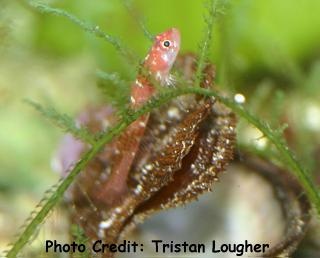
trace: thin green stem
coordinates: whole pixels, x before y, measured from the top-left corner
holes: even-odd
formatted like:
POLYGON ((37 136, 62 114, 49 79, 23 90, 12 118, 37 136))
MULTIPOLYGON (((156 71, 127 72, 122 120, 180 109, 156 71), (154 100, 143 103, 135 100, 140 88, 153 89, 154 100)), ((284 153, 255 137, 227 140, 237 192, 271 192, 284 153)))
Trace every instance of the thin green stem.
POLYGON ((208 53, 210 49, 212 38, 213 31, 213 27, 215 20, 217 17, 217 9, 219 4, 219 0, 210 0, 208 4, 208 15, 205 19, 206 23, 205 34, 203 39, 200 43, 200 50, 198 56, 198 61, 197 68, 195 74, 195 87, 200 87, 200 84, 202 80, 203 75, 203 71, 206 64, 206 58, 208 57, 208 53))

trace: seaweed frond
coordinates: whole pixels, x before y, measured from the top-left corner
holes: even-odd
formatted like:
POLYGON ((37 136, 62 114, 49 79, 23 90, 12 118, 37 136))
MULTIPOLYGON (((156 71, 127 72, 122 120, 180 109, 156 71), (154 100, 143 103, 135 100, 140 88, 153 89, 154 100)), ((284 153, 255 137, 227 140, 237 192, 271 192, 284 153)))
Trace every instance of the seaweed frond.
POLYGON ((211 47, 213 30, 213 26, 216 20, 220 14, 223 14, 224 6, 224 5, 223 1, 217 0, 210 0, 207 4, 208 12, 205 17, 205 21, 206 25, 205 30, 205 34, 203 38, 200 42, 199 45, 198 62, 195 74, 195 81, 194 86, 196 87, 200 87, 200 84, 203 78, 203 70, 206 64, 206 62, 208 58, 210 47, 211 47))
POLYGON ((123 3, 125 7, 128 11, 128 12, 132 17, 138 24, 141 29, 143 32, 146 38, 152 41, 154 40, 154 36, 149 30, 147 27, 145 19, 143 19, 142 15, 141 17, 134 8, 131 0, 123 0, 123 3))
POLYGON ((109 103, 116 107, 118 111, 119 110, 123 109, 126 105, 128 103, 130 92, 129 82, 121 78, 119 74, 115 73, 109 73, 99 70, 95 73, 98 79, 98 87, 104 94, 106 98, 107 103, 109 103))
POLYGON ((31 100, 25 100, 26 103, 30 105, 34 108, 47 119, 62 130, 63 132, 70 133, 76 138, 90 144, 94 144, 95 140, 95 136, 87 130, 87 128, 81 126, 77 126, 75 122, 74 123, 74 119, 66 114, 62 114, 52 107, 46 107, 46 108, 35 102, 31 100))

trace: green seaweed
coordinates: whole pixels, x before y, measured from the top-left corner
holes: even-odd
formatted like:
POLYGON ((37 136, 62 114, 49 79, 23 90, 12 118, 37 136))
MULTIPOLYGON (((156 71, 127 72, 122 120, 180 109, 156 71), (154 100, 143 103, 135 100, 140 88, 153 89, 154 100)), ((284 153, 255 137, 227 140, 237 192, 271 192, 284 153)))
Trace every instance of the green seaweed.
POLYGON ((87 143, 92 144, 95 142, 95 136, 90 133, 85 127, 81 127, 77 126, 73 118, 69 116, 66 114, 62 114, 52 107, 46 107, 46 108, 37 103, 32 101, 33 100, 25 100, 26 103, 30 105, 34 108, 41 114, 58 127, 62 129, 63 132, 70 133, 76 138, 81 140, 87 143))

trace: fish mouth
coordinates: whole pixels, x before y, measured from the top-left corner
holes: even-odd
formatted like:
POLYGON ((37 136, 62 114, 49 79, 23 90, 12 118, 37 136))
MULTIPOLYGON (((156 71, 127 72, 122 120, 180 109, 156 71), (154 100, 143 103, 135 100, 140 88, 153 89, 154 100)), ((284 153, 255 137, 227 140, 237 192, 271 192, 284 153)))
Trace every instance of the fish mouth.
POLYGON ((176 28, 172 28, 167 31, 170 36, 170 39, 171 37, 174 43, 174 47, 178 49, 179 51, 180 45, 180 39, 181 41, 180 31, 176 28))

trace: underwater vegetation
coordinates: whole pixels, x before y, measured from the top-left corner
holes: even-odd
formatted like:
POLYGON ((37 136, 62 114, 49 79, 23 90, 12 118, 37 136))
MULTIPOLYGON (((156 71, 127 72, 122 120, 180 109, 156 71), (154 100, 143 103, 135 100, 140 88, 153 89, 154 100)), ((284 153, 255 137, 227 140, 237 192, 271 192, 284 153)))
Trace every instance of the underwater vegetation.
MULTIPOLYGON (((45 251, 45 240, 56 239, 63 243, 73 241, 90 245, 100 239, 109 243, 119 243, 124 239, 146 242, 151 239, 171 239, 206 243, 211 241, 241 243, 246 239, 260 243, 271 243, 271 247, 263 256, 317 257, 320 251, 319 133, 320 129, 319 82, 320 19, 317 14, 320 9, 318 1, 295 3, 286 0, 262 2, 246 0, 236 1, 118 1, 10 1, 2 0, 0 15, 0 53, 1 157, 0 206, 1 246, 5 257, 31 256, 60 257, 58 253, 45 251), (18 230, 16 223, 24 225, 18 230)), ((93 255, 92 250, 81 253, 70 253, 74 257, 115 257, 112 251, 93 255)), ((143 255, 153 255, 152 244, 146 246, 143 255)))

